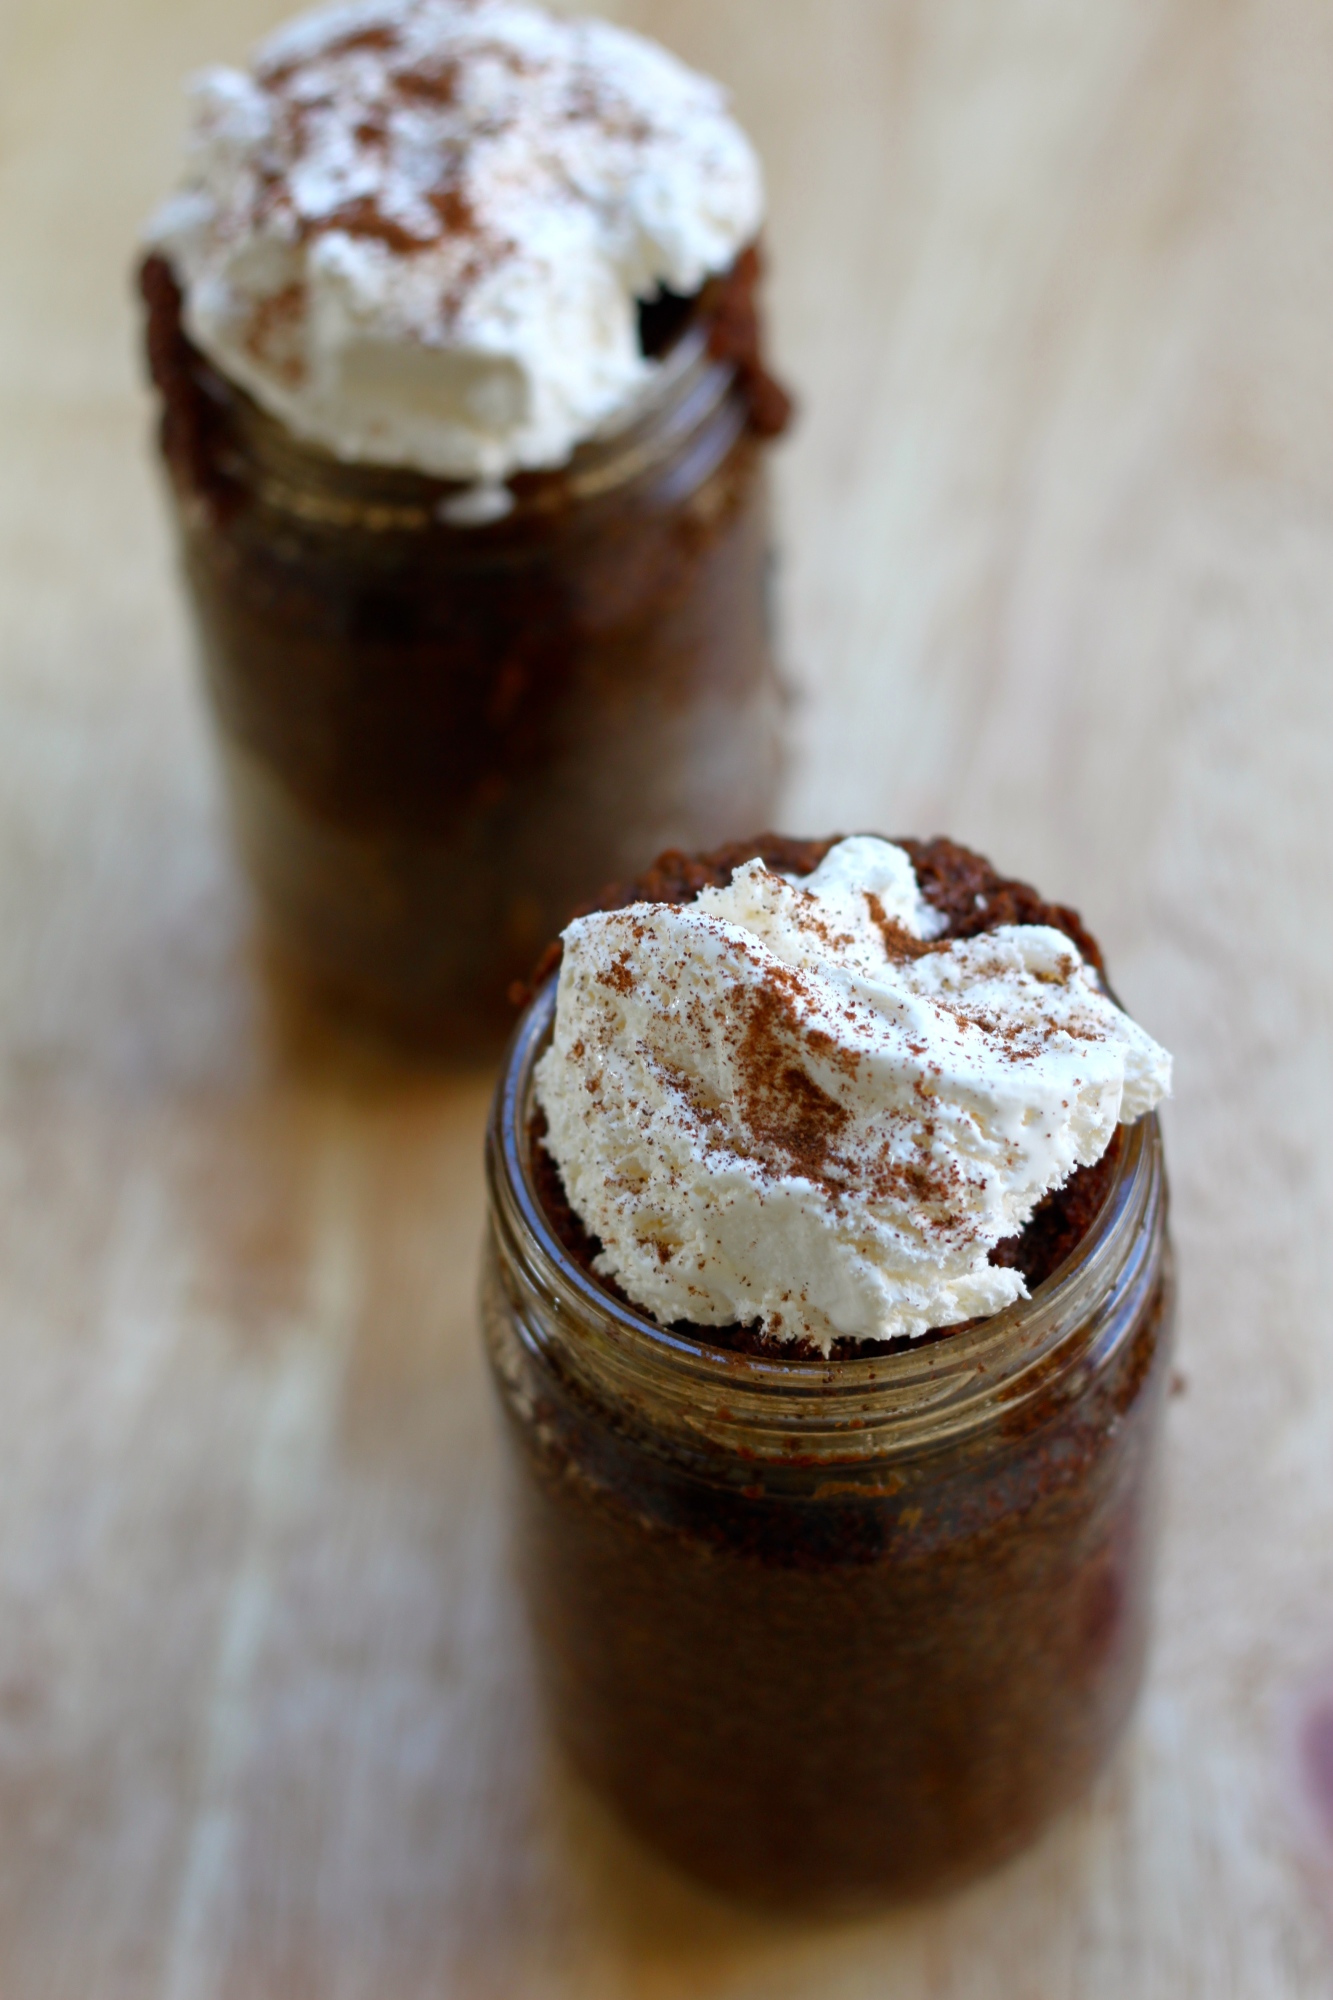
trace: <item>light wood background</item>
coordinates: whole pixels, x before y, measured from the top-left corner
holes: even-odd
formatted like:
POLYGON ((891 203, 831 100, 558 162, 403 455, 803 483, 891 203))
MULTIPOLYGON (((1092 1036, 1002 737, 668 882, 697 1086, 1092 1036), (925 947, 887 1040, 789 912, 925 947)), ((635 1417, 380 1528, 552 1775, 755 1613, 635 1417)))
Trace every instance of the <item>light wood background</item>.
POLYGON ((494 1489, 496 1456, 472 1315, 486 1078, 412 1079, 339 1057, 284 1027, 252 965, 150 459, 127 275, 136 225, 174 172, 180 73, 240 53, 281 11, 273 0, 5 0, 0 25, 0 1981, 4 2000, 426 2000, 916 2000, 1284 2000, 1333 1990, 1333 1882, 1293 1753, 1305 1704, 1333 1681, 1333 1079, 1329 1038, 1333 945, 1333 19, 1327 0, 637 0, 616 10, 730 80, 771 164, 777 345, 806 413, 781 465, 789 662, 805 693, 788 824, 957 832, 1086 910, 1131 1005, 1180 1059, 1168 1131, 1185 1299, 1160 1637, 1136 1734, 1097 1798, 1006 1874, 950 1905, 832 1931, 758 1924, 704 1900, 630 1847, 552 1762, 534 1717, 494 1489))

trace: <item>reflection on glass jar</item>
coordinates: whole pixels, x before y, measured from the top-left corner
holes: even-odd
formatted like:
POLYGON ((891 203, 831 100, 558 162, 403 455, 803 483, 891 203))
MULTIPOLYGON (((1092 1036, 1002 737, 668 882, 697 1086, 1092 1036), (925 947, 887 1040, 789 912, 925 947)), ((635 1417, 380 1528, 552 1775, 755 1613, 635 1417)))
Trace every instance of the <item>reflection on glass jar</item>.
POLYGON ((645 338, 665 351, 651 394, 617 434, 582 446, 564 471, 516 476, 507 488, 466 488, 396 469, 343 463, 300 442, 206 363, 181 332, 177 286, 161 258, 144 267, 154 374, 165 399, 164 446, 175 494, 186 570, 241 843, 276 945, 308 984, 363 1016, 434 1040, 507 1026, 506 991, 577 904, 666 845, 706 846, 768 820, 779 773, 782 699, 766 604, 770 551, 763 441, 786 417, 779 391, 726 345, 758 277, 753 253, 698 300, 645 309, 645 338))
POLYGON ((1126 1131, 1106 1203, 1077 1250, 1027 1303, 908 1350, 852 1362, 781 1362, 710 1347, 655 1325, 605 1292, 568 1256, 543 1208, 532 1169, 531 1070, 549 1036, 555 993, 549 986, 521 1026, 497 1100, 488 1152, 493 1226, 484 1286, 484 1322, 510 1443, 523 1577, 546 1695, 557 1733, 586 1777, 645 1838, 685 1869, 736 1896, 783 1906, 849 1907, 938 1891, 1007 1857, 1088 1787, 1122 1732, 1143 1674, 1152 1568, 1159 1423, 1171 1344, 1173 1299, 1160 1133, 1153 1117, 1126 1131))

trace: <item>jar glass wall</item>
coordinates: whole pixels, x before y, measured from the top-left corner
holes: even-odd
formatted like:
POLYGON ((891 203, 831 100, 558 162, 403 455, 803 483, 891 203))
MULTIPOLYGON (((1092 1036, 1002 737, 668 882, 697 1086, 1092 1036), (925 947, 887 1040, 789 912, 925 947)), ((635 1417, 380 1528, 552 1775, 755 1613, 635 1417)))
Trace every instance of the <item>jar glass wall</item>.
POLYGON ((1089 1786, 1123 1730, 1143 1673, 1152 1569, 1158 1440, 1173 1316, 1164 1170, 1155 1119, 1129 1130, 1106 1204, 1077 1251, 1027 1303, 911 1349, 852 1362, 783 1362, 720 1349, 656 1326, 600 1289, 565 1253, 540 1203, 531 1169, 531 1068, 549 1037, 555 991, 549 986, 521 1026, 497 1099, 488 1149, 493 1222, 483 1291, 484 1323, 510 1443, 523 1580, 553 1724, 581 1771, 646 1839, 688 1871, 744 1899, 791 1906, 852 1907, 940 1890, 1004 1859, 1089 1786))
POLYGON ((506 991, 576 906, 616 873, 631 873, 665 845, 710 845, 769 819, 779 771, 782 699, 768 619, 769 525, 763 449, 737 365, 716 355, 702 306, 667 353, 650 394, 618 433, 583 446, 567 468, 480 492, 391 468, 345 464, 300 442, 212 369, 170 325, 169 271, 145 281, 186 572, 240 840, 274 942, 309 985, 360 1015, 432 1040, 507 1027, 506 991))

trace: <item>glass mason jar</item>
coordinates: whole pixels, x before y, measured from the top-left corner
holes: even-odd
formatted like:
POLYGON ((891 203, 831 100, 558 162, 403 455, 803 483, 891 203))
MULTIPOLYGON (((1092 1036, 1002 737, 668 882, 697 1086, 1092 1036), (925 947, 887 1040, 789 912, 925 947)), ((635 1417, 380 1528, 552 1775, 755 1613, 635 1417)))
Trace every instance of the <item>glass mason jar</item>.
POLYGON ((521 1023, 497 1096, 488 1148, 492 1222, 482 1310, 514 1471, 521 1572, 554 1728, 583 1774, 644 1838, 693 1875, 748 1901, 846 1909, 938 1891, 1002 1860, 1089 1786, 1124 1728, 1143 1673, 1152 1569, 1160 1418, 1172 1339, 1173 1297, 1162 1148, 1155 1118, 1127 1130, 1106 1204, 1077 1250, 1027 1302, 937 1340, 858 1362, 780 1361, 715 1348, 658 1326, 601 1290, 563 1249, 539 1200, 531 1168, 531 1077, 554 1018, 553 982, 521 1023))
POLYGON ((769 524, 763 441, 738 363, 719 353, 703 295, 629 422, 582 447, 566 468, 479 490, 392 468, 342 462, 300 441, 212 368, 179 331, 179 293, 159 258, 144 267, 153 371, 166 400, 164 434, 186 571, 239 839, 279 954, 321 995, 393 1030, 433 1041, 502 1035, 510 1024, 506 992, 577 906, 616 874, 631 874, 664 846, 705 847, 769 821, 779 771, 782 696, 768 614, 769 524))

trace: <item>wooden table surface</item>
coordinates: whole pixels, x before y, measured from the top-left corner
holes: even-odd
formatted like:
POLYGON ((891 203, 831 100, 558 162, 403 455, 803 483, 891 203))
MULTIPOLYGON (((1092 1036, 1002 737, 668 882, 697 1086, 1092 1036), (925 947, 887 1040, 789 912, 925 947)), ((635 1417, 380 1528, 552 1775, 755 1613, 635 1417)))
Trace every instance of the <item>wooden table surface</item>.
POLYGON ((1134 1010, 1179 1056, 1168 1132, 1182 1270, 1184 1394, 1173 1405, 1162 1609, 1151 1683, 1131 1742, 1093 1801, 1005 1874, 950 1904, 835 1930, 761 1924, 702 1898, 630 1846, 552 1760, 535 1718, 495 1492, 496 1451, 473 1318, 486 1077, 413 1078, 337 1055, 284 1023, 252 962, 151 461, 127 276, 135 226, 174 172, 181 72, 241 52, 281 11, 268 0, 6 0, 0 30, 0 1982, 4 2000, 415 2000, 853 2000, 873 1995, 1105 2000, 1281 2000, 1333 1990, 1333 1860, 1302 1790, 1302 1718, 1333 1682, 1333 1092, 1328 999, 1333 971, 1333 14, 1326 0, 642 0, 617 11, 729 79, 771 165, 777 345, 806 412, 781 464, 788 660, 805 693, 787 823, 953 831, 1086 910, 1134 1010))

